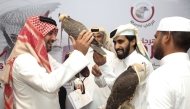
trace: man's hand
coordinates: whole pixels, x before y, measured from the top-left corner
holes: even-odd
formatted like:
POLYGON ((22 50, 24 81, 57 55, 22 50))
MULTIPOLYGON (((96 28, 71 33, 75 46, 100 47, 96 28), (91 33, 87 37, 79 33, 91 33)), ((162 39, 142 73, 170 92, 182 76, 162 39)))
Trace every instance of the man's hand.
POLYGON ((102 74, 99 68, 97 67, 99 66, 95 64, 92 68, 92 74, 97 77, 101 76, 102 74))
POLYGON ((82 93, 83 91, 83 85, 81 84, 77 84, 76 88, 77 89, 75 90, 80 89, 82 93))
POLYGON ((75 49, 81 52, 82 52, 85 56, 87 52, 90 45, 94 38, 92 35, 92 32, 88 31, 87 33, 84 29, 79 35, 76 41, 71 35, 70 38, 73 44, 74 48, 75 49))
POLYGON ((94 50, 93 56, 94 62, 99 66, 104 65, 106 62, 106 57, 105 57, 101 55, 95 51, 94 50))

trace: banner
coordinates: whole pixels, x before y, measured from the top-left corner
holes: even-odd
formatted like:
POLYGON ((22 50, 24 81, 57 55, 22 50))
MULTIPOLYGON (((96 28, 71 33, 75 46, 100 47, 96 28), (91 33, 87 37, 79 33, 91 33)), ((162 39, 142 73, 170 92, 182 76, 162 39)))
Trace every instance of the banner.
MULTIPOLYGON (((83 23, 87 28, 94 26, 100 26, 104 27, 109 34, 113 30, 120 25, 130 23, 134 24, 138 28, 141 39, 151 58, 151 61, 154 67, 155 68, 159 67, 159 61, 153 57, 153 45, 154 37, 158 25, 160 20, 165 17, 176 16, 180 16, 190 18, 190 0, 52 0, 0 0, 0 74, 1 74, 5 65, 5 61, 9 55, 11 51, 14 46, 15 40, 20 30, 23 26, 27 17, 33 15, 41 14, 42 15, 46 14, 49 10, 49 16, 56 20, 59 30, 57 37, 58 40, 54 43, 53 50, 49 53, 59 62, 63 62, 65 54, 74 48, 69 49, 68 42, 68 36, 63 30, 63 36, 62 43, 60 49, 60 29, 61 25, 58 19, 58 14, 68 14, 72 18, 83 23)), ((4 109, 3 94, 4 86, 0 81, 0 109, 4 109)), ((72 109, 72 107, 67 100, 67 109, 72 109)), ((66 86, 69 92, 68 83, 66 86)), ((190 51, 187 52, 190 54, 190 51)))

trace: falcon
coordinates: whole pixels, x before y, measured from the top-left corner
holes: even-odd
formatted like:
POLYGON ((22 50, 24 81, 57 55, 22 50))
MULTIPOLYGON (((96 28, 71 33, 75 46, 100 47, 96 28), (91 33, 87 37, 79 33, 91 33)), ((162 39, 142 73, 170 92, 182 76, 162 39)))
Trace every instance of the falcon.
MULTIPOLYGON (((64 30, 69 36, 73 36, 76 40, 80 32, 84 30, 88 30, 82 23, 73 19, 69 16, 66 14, 59 14, 58 17, 59 15, 59 20, 61 23, 61 31, 63 31, 64 30)), ((106 55, 106 54, 101 48, 102 44, 101 44, 97 41, 94 39, 91 44, 90 47, 91 47, 97 52, 102 55, 106 55)), ((61 33, 61 38, 62 36, 62 32, 61 33)))
POLYGON ((116 79, 112 88, 111 93, 107 101, 106 109, 135 109, 135 107, 129 102, 133 99, 135 91, 137 86, 140 82, 140 72, 144 71, 145 65, 145 63, 141 64, 139 64, 135 63, 127 68, 127 70, 126 70, 116 79))

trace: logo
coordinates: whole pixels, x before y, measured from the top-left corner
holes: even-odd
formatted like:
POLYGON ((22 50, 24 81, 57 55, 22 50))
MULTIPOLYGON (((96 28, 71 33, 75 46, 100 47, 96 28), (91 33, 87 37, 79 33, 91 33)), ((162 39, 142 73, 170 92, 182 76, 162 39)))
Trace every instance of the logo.
POLYGON ((2 71, 4 69, 5 59, 3 59, 4 61, 1 60, 1 57, 5 58, 7 53, 6 49, 5 52, 4 50, 1 54, 0 52, 0 71, 2 71), (6 55, 5 56, 5 57, 2 56, 6 55))
POLYGON ((4 66, 4 64, 0 62, 0 70, 3 70, 4 66))
POLYGON ((134 20, 140 23, 144 23, 147 22, 153 17, 155 9, 154 8, 154 7, 149 1, 145 0, 137 0, 139 1, 135 2, 131 8, 131 14, 134 20))

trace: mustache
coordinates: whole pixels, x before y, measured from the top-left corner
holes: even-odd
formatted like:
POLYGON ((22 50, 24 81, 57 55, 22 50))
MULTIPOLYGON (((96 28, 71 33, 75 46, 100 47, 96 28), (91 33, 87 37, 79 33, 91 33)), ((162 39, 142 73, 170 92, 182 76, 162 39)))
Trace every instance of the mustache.
POLYGON ((53 44, 54 42, 54 40, 49 40, 48 43, 53 44))
POLYGON ((117 49, 114 51, 118 52, 116 51, 122 50, 124 53, 124 49, 117 49))

